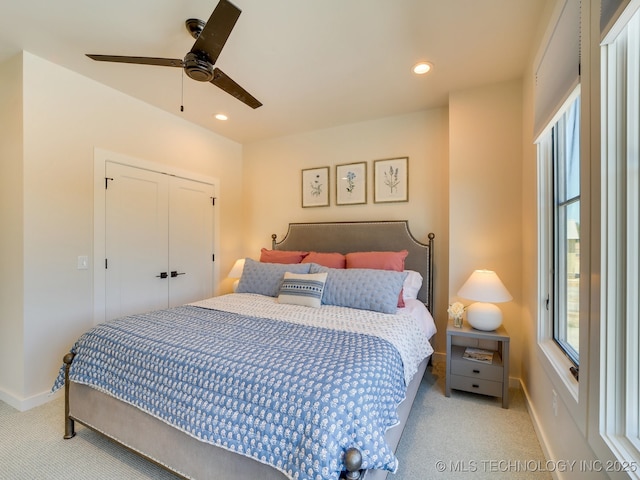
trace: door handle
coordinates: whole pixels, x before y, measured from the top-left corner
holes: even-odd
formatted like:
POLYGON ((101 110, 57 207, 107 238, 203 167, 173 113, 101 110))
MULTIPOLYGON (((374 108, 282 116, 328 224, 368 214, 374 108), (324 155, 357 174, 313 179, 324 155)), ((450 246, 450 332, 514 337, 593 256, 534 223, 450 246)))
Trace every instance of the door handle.
POLYGON ((157 275, 156 278, 160 278, 164 279, 168 277, 168 276, 167 272, 161 272, 160 275, 157 275))
POLYGON ((187 273, 183 272, 179 273, 176 271, 171 271, 171 277, 174 278, 178 276, 179 275, 184 275, 187 273))

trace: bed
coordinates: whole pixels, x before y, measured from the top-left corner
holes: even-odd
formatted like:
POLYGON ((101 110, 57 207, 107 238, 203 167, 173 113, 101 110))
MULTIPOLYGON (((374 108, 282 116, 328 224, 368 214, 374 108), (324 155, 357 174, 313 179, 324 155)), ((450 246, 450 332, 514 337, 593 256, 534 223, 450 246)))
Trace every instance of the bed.
POLYGON ((74 438, 75 421, 87 426, 184 478, 201 479, 234 478, 251 479, 382 479, 397 468, 396 448, 424 372, 433 350, 429 342, 436 329, 429 312, 433 310, 433 233, 425 244, 413 238, 406 221, 294 223, 280 242, 274 233, 270 250, 263 249, 264 256, 301 252, 320 261, 277 263, 248 259, 237 292, 166 310, 135 315, 102 324, 83 335, 65 357, 53 390, 65 388, 65 439, 74 438), (371 252, 403 252, 403 268, 369 266, 371 252), (323 261, 336 254, 353 260, 352 268, 337 269, 323 261), (418 271, 422 281, 409 287, 408 278, 418 271))

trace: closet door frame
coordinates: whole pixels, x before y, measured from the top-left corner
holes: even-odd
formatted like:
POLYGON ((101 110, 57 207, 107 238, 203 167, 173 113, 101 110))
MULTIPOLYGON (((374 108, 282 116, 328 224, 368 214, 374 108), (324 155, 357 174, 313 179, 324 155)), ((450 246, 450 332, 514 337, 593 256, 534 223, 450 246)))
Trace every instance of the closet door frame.
MULTIPOLYGON (((93 276, 94 282, 93 295, 94 325, 105 321, 106 299, 106 272, 105 268, 106 248, 106 200, 105 191, 106 165, 107 161, 124 164, 129 166, 153 171, 213 185, 214 196, 218 196, 220 191, 219 180, 216 178, 140 159, 98 148, 94 148, 94 209, 93 276)), ((214 230, 213 234, 214 252, 219 252, 219 215, 214 211, 213 226, 214 230)), ((213 262, 213 280, 214 288, 220 283, 219 262, 213 262)))

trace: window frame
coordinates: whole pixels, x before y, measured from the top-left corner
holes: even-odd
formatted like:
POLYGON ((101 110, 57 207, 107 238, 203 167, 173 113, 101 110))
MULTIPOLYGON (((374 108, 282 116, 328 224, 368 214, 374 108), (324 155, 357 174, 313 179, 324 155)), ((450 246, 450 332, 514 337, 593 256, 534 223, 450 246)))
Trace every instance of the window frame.
MULTIPOLYGON (((537 166, 538 262, 538 293, 540 304, 537 310, 537 358, 551 381, 555 392, 561 400, 581 431, 586 434, 587 415, 586 389, 587 381, 580 384, 570 371, 574 364, 555 341, 551 305, 554 279, 553 262, 553 191, 551 128, 577 97, 581 97, 580 121, 582 125, 585 113, 584 107, 584 87, 579 84, 569 93, 548 126, 535 141, 537 148, 537 166)), ((580 173, 581 201, 588 201, 585 191, 585 182, 588 182, 588 175, 583 175, 585 166, 583 162, 583 143, 586 139, 582 138, 580 142, 581 152, 580 173)), ((580 309, 582 312, 589 296, 584 294, 586 286, 580 285, 580 309)), ((580 349, 588 359, 588 348, 584 344, 587 332, 580 333, 580 349)), ((583 254, 580 260, 581 273, 589 266, 583 254)), ((588 226, 589 221, 585 221, 585 212, 581 212, 581 226, 588 226)), ((586 238, 581 238, 581 243, 585 243, 586 238)), ((582 250, 586 251, 588 245, 582 250)))
MULTIPOLYGON (((549 290, 549 302, 552 308, 551 320, 552 326, 552 338, 575 367, 579 367, 579 351, 566 339, 568 328, 569 292, 564 281, 568 276, 567 266, 569 262, 569 253, 566 243, 566 235, 562 235, 567 229, 567 213, 571 205, 578 204, 578 217, 580 213, 581 202, 580 147, 580 88, 577 87, 559 111, 550 126, 551 146, 551 169, 552 187, 551 192, 552 244, 551 284, 549 290), (576 140, 578 148, 578 163, 577 194, 570 196, 566 191, 567 176, 566 165, 568 147, 565 141, 567 137, 566 133, 568 128, 567 115, 575 105, 577 110, 575 114, 578 122, 578 136, 576 140)), ((578 299, 580 294, 580 280, 578 286, 578 299)), ((577 370, 571 370, 577 376, 577 370)))
POLYGON ((640 308, 637 285, 640 278, 640 264, 638 260, 640 231, 640 145, 638 138, 640 130, 640 69, 634 60, 629 62, 626 57, 627 53, 634 59, 640 57, 640 0, 631 0, 601 44, 601 137, 602 141, 600 165, 601 187, 601 294, 599 336, 597 345, 599 349, 598 379, 594 383, 592 393, 597 400, 592 410, 589 442, 600 457, 622 465, 629 464, 634 468, 626 471, 629 477, 640 478, 640 417, 638 410, 640 403, 640 308))

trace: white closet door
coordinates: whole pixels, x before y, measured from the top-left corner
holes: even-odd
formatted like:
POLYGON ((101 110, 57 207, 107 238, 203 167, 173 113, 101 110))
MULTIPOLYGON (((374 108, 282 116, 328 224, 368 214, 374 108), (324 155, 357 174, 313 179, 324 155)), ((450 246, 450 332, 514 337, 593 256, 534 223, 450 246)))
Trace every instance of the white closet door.
POLYGON ((105 316, 106 320, 125 315, 163 308, 167 308, 169 295, 168 240, 168 176, 159 173, 110 162, 106 163, 107 180, 106 201, 106 236, 105 241, 107 265, 106 271, 105 316))
POLYGON ((212 202, 215 188, 211 185, 178 177, 169 177, 169 264, 170 272, 169 305, 171 307, 213 296, 213 232, 214 208, 212 202))

